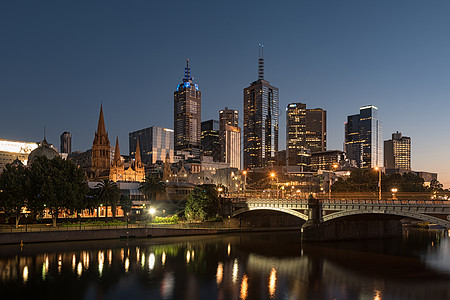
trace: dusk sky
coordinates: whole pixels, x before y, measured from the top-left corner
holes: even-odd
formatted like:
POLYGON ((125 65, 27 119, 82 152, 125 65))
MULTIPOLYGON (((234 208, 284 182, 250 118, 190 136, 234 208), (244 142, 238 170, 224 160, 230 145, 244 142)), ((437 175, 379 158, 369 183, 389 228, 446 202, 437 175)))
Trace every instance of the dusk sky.
POLYGON ((128 132, 152 126, 173 127, 173 92, 182 80, 186 57, 190 59, 191 72, 202 93, 202 120, 218 119, 218 111, 226 106, 239 110, 242 127, 243 89, 257 78, 258 43, 264 44, 265 78, 280 91, 280 146, 285 149, 285 107, 292 102, 304 102, 309 109, 319 107, 327 110, 328 150, 343 150, 344 124, 348 115, 359 113, 359 107, 370 104, 379 108, 379 118, 383 123, 383 139, 390 139, 393 132, 400 131, 412 140, 412 170, 438 172, 440 181, 450 187, 450 40, 450 1, 330 1, 310 0, 305 1, 12 1, 1 1, 0 6, 0 95, 1 103, 0 138, 24 141, 40 141, 43 137, 43 127, 47 127, 47 140, 59 148, 59 136, 64 131, 72 132, 72 150, 85 151, 91 147, 102 101, 107 129, 112 146, 118 135, 122 154, 128 155, 128 132))

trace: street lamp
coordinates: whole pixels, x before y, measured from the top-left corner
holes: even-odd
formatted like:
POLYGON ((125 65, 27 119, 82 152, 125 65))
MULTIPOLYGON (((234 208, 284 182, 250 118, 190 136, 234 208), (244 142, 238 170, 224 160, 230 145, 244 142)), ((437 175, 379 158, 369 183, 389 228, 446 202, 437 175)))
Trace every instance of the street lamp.
POLYGON ((271 174, 270 172, 270 176, 273 180, 273 178, 276 178, 277 182, 276 189, 277 187, 277 200, 278 198, 278 177, 276 177, 276 175, 273 171, 271 174))
POLYGON ((396 197, 396 192, 399 190, 396 188, 392 188, 391 191, 392 192, 392 196, 393 200, 394 200, 398 199, 396 197))
POLYGON ((156 211, 152 206, 149 210, 149 212, 151 216, 151 220, 153 221, 153 215, 154 215, 156 211))
MULTIPOLYGON (((331 189, 332 183, 331 172, 329 172, 329 198, 328 196, 329 200, 331 200, 331 189)), ((338 167, 338 165, 337 164, 333 164, 332 169, 333 167, 333 173, 338 167)))
POLYGON ((377 170, 379 174, 378 185, 378 200, 381 200, 381 192, 382 194, 381 185, 381 168, 377 166, 374 168, 376 172, 377 170))
POLYGON ((244 187, 243 185, 244 194, 245 196, 246 188, 246 182, 247 172, 245 169, 242 173, 244 176, 244 187))

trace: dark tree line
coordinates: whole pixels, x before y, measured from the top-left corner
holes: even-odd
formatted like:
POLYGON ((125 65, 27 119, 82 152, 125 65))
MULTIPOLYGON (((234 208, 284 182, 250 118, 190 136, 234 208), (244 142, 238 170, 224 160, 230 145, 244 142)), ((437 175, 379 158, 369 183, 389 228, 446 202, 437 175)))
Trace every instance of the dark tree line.
MULTIPOLYGON (((378 192, 379 173, 377 171, 368 169, 357 169, 352 171, 348 178, 339 178, 332 186, 332 192, 378 192)), ((431 187, 424 186, 424 180, 419 176, 411 172, 407 173, 401 174, 392 174, 390 175, 382 174, 381 182, 383 191, 389 191, 393 188, 396 188, 400 192, 426 192, 431 191, 438 187, 442 188, 442 185, 437 182, 432 183, 431 187)))
POLYGON ((115 183, 108 180, 102 181, 93 189, 89 188, 84 171, 76 166, 73 162, 57 157, 50 160, 43 156, 37 158, 30 167, 7 165, 0 175, 0 209, 4 214, 6 218, 15 218, 16 228, 25 212, 30 212, 33 218, 41 218, 45 210, 52 216, 53 226, 56 226, 58 215, 64 212, 77 216, 83 210, 87 209, 92 213, 100 205, 110 206, 114 218, 117 205, 121 205, 125 212, 129 212, 131 208, 131 199, 121 194, 119 187, 115 183))

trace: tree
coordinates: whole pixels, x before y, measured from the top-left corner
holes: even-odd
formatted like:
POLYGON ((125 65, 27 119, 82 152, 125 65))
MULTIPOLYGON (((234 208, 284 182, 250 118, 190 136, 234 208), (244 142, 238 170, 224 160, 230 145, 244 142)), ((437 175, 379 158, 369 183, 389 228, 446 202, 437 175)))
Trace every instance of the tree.
POLYGON ((130 213, 132 206, 132 201, 130 197, 131 196, 125 195, 121 195, 119 204, 124 212, 125 213, 130 213))
POLYGON ((155 201, 158 194, 164 194, 166 191, 166 186, 159 178, 151 176, 147 176, 144 182, 139 183, 139 191, 145 194, 150 201, 155 201))
POLYGON ((116 183, 107 179, 105 179, 97 184, 96 186, 97 192, 97 199, 99 203, 103 203, 106 205, 106 209, 108 212, 108 205, 110 205, 112 211, 113 219, 115 219, 117 205, 120 199, 120 190, 116 183))
POLYGON ((193 191, 189 194, 186 205, 185 211, 185 215, 188 220, 193 220, 204 221, 216 217, 221 211, 221 206, 217 191, 214 185, 208 185, 202 185, 195 187, 193 191))
POLYGON ((56 227, 58 215, 63 212, 73 213, 84 208, 86 197, 89 191, 84 172, 71 161, 56 157, 50 160, 43 156, 39 156, 32 164, 29 171, 28 189, 29 195, 29 208, 36 214, 41 214, 46 208, 52 217, 53 226, 56 227))
POLYGON ((3 210, 6 216, 15 218, 15 227, 18 228, 19 222, 22 215, 23 210, 27 204, 27 194, 26 190, 27 186, 26 184, 28 173, 28 169, 22 166, 12 166, 11 164, 7 164, 3 172, 0 176, 0 209, 3 210))

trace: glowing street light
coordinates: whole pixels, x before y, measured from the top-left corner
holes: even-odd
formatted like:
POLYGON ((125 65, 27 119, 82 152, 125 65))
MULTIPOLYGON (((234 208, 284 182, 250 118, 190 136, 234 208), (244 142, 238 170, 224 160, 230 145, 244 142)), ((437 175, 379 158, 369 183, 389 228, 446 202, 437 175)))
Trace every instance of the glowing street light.
POLYGON ((378 171, 379 175, 378 186, 378 200, 381 200, 381 192, 382 194, 381 185, 381 168, 377 166, 373 169, 376 171, 378 171))
POLYGON ((394 200, 398 199, 396 197, 396 192, 399 190, 396 188, 392 188, 391 191, 392 192, 392 196, 393 200, 394 200))
POLYGON ((277 200, 278 198, 278 177, 276 177, 276 173, 272 172, 271 174, 270 172, 270 176, 273 180, 273 178, 276 178, 277 182, 277 186, 276 184, 277 190, 277 200))
POLYGON ((243 187, 244 193, 245 195, 246 188, 246 184, 247 172, 245 169, 242 173, 244 176, 244 186, 243 187))

